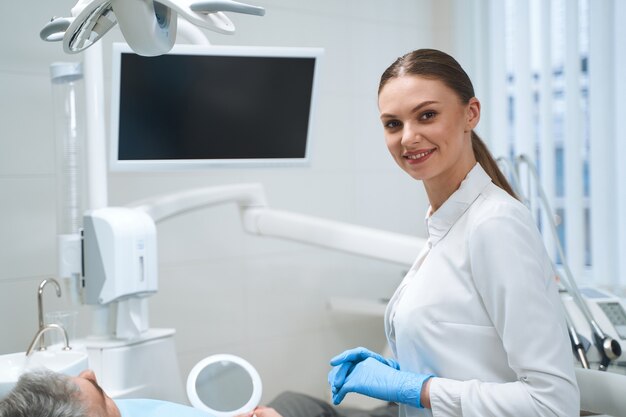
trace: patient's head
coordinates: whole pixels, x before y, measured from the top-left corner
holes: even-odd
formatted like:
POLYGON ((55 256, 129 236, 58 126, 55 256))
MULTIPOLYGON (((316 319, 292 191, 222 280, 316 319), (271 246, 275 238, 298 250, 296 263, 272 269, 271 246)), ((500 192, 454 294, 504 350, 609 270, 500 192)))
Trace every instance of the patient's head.
POLYGON ((39 370, 23 374, 14 388, 5 398, 0 401, 0 417, 120 417, 120 413, 116 405, 103 391, 98 384, 92 371, 84 371, 77 377, 71 377, 45 370, 39 370))

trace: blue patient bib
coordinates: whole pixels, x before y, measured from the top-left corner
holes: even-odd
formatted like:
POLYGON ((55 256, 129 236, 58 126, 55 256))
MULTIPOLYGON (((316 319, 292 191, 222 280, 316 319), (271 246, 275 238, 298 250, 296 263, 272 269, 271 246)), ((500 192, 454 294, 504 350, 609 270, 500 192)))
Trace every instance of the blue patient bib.
POLYGON ((210 417, 210 414, 195 408, 171 402, 149 399, 119 399, 114 401, 118 407, 122 417, 210 417))

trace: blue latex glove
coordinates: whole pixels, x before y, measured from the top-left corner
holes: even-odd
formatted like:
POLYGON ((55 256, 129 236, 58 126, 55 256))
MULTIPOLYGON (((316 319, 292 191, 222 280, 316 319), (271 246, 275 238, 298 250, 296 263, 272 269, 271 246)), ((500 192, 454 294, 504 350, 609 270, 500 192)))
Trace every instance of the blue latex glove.
POLYGON ((380 362, 389 366, 395 369, 400 369, 399 364, 394 360, 389 358, 385 358, 379 354, 368 349, 363 347, 358 347, 351 349, 347 350, 336 356, 331 359, 330 364, 333 366, 339 365, 345 362, 360 362, 370 357, 374 358, 380 362))
POLYGON ((359 347, 347 350, 332 358, 329 364, 334 367, 330 372, 328 376, 328 380, 332 393, 335 394, 343 385, 346 377, 358 363, 368 358, 373 358, 380 362, 397 370, 401 369, 399 365, 394 359, 385 358, 379 354, 363 347, 359 347))
POLYGON ((425 381, 434 376, 430 374, 426 375, 400 371, 380 362, 374 358, 370 357, 358 363, 347 376, 343 384, 336 393, 333 393, 333 402, 336 406, 342 401, 347 393, 353 392, 386 401, 406 404, 413 407, 422 408, 421 399, 421 390, 425 381))

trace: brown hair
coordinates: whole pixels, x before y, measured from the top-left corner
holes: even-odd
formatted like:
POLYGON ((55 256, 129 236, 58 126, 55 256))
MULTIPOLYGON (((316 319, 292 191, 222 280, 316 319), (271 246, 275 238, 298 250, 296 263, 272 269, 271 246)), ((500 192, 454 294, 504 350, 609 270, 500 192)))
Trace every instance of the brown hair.
MULTIPOLYGON (((449 55, 441 51, 432 49, 421 49, 410 52, 399 58, 382 73, 378 90, 378 95, 389 80, 405 75, 413 75, 438 80, 442 82, 457 94, 462 103, 466 104, 475 96, 473 86, 469 77, 457 61, 449 55)), ((473 130, 471 136, 473 152, 476 160, 491 178, 494 183, 515 198, 515 193, 505 177, 500 170, 496 162, 483 141, 473 130)))

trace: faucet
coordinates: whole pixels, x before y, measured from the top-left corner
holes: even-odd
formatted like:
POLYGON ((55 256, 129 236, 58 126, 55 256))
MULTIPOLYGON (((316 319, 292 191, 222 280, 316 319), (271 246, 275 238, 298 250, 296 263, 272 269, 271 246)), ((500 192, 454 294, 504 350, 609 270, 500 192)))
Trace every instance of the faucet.
POLYGON ((44 329, 43 308, 43 293, 45 286, 49 283, 53 283, 56 288, 56 293, 58 297, 61 297, 61 289, 59 283, 55 279, 51 278, 49 279, 44 279, 40 284, 38 290, 38 321, 39 326, 37 334, 41 333, 41 337, 39 345, 39 350, 46 350, 45 342, 42 330, 44 329))
POLYGON ((31 355, 34 349, 34 348, 38 341, 43 338, 44 333, 52 329, 60 330, 63 334, 65 341, 65 346, 61 349, 65 351, 72 349, 69 345, 69 339, 66 330, 61 326, 57 324, 49 324, 44 326, 37 332, 26 351, 26 355, 27 357, 31 355))

